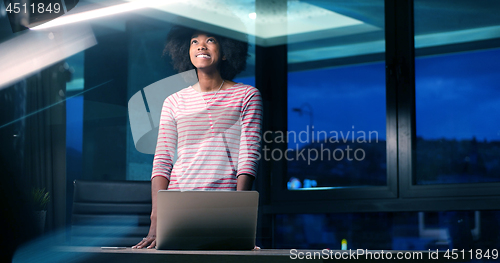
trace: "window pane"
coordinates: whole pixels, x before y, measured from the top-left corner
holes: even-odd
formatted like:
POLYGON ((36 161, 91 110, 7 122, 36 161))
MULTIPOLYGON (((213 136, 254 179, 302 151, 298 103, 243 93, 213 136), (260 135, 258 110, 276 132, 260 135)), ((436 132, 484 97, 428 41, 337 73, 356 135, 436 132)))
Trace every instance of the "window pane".
MULTIPOLYGON (((287 188, 291 190, 310 190, 341 187, 386 185, 386 132, 385 65, 383 61, 385 49, 384 32, 384 1, 373 1, 369 6, 363 5, 361 1, 352 1, 343 4, 324 1, 304 1, 323 9, 331 16, 338 16, 346 25, 336 25, 332 22, 332 27, 322 32, 323 37, 297 42, 293 39, 288 42, 288 134, 284 135, 288 145, 287 160, 287 188)), ((278 158, 276 153, 272 158, 278 158)))
POLYGON ((447 1, 438 5, 430 1, 415 1, 415 26, 416 30, 415 47, 426 47, 425 52, 435 56, 423 56, 416 58, 416 122, 417 128, 416 157, 417 162, 415 184, 473 183, 496 182, 500 181, 500 130, 497 125, 500 121, 500 92, 498 85, 500 78, 497 62, 500 58, 500 48, 491 48, 492 42, 487 39, 498 37, 493 29, 500 25, 500 20, 493 10, 498 3, 490 1, 473 1, 465 2, 447 1), (436 28, 430 27, 439 20, 444 22, 436 28), (482 9, 480 18, 477 15, 477 9, 482 9), (454 24, 455 19, 461 19, 461 23, 454 24))

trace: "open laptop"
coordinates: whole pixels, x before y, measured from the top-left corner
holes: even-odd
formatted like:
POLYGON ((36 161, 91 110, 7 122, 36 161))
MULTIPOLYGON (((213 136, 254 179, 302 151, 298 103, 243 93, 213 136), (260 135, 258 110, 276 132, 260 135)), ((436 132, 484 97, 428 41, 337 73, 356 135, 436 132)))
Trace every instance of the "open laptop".
POLYGON ((163 250, 244 250, 255 248, 255 243, 259 194, 255 191, 175 191, 159 190, 157 198, 157 227, 156 248, 163 250))

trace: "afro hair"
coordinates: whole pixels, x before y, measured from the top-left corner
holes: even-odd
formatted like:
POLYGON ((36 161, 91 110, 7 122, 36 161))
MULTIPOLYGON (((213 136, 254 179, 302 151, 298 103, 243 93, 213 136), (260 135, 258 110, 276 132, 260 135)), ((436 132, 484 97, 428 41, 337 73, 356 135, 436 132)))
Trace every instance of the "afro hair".
MULTIPOLYGON (((163 53, 165 55, 169 55, 172 64, 175 70, 182 72, 195 68, 191 61, 189 56, 190 42, 192 35, 199 30, 197 30, 181 26, 174 26, 168 34, 165 47, 163 53)), ((213 34, 219 43, 221 56, 225 56, 226 59, 221 61, 219 65, 220 74, 223 79, 231 80, 238 74, 245 70, 246 66, 246 60, 248 56, 248 43, 213 34)))

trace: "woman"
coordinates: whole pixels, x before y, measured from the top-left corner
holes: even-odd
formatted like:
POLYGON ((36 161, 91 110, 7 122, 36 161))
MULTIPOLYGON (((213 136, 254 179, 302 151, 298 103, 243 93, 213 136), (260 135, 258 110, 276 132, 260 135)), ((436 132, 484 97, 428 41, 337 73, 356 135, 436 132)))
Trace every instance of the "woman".
POLYGON ((254 87, 230 81, 239 73, 245 69, 248 50, 248 44, 243 42, 183 27, 175 27, 169 33, 164 53, 169 54, 175 69, 181 72, 195 68, 198 76, 198 83, 169 96, 165 101, 162 110, 157 145, 153 163, 152 182, 152 203, 151 224, 148 236, 132 248, 154 248, 156 244, 156 194, 161 189, 182 190, 251 190, 256 173, 259 157, 262 114, 262 101, 259 91, 254 87), (174 166, 173 158, 176 145, 178 158, 174 166))

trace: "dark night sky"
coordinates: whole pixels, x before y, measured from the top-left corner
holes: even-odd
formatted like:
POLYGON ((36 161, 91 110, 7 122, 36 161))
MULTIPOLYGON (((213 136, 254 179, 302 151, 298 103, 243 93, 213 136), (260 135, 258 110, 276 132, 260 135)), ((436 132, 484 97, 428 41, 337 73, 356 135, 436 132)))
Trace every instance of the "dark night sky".
POLYGON ((300 108, 303 103, 308 103, 313 108, 314 128, 316 132, 325 131, 328 135, 332 131, 347 133, 349 131, 363 131, 367 133, 371 131, 377 131, 380 139, 385 139, 385 111, 386 107, 385 92, 385 74, 384 63, 373 64, 311 71, 296 72, 289 74, 288 84, 289 88, 288 92, 289 96, 288 101, 289 130, 303 131, 310 122, 310 116, 292 111, 293 108, 300 108))
POLYGON ((479 140, 500 141, 500 78, 498 63, 500 56, 500 49, 490 50, 423 58, 416 61, 416 79, 417 135, 427 138, 441 138, 470 139, 474 136, 479 140))
MULTIPOLYGON (((474 136, 479 140, 500 141, 500 74, 498 74, 498 61, 500 57, 500 50, 489 50, 421 58, 416 59, 416 83, 417 135, 427 139, 447 138, 452 139, 470 139, 474 136)), ((324 69, 312 71, 294 72, 289 74, 289 95, 288 99, 289 111, 289 130, 303 131, 309 123, 309 115, 293 112, 292 108, 308 103, 313 107, 315 130, 345 132, 352 131, 352 125, 355 131, 377 131, 380 139, 385 139, 386 126, 385 113, 385 81, 384 62, 364 65, 324 69)))

